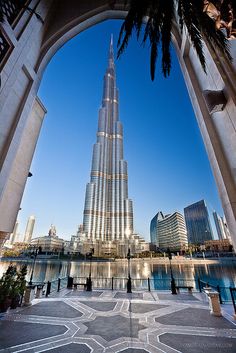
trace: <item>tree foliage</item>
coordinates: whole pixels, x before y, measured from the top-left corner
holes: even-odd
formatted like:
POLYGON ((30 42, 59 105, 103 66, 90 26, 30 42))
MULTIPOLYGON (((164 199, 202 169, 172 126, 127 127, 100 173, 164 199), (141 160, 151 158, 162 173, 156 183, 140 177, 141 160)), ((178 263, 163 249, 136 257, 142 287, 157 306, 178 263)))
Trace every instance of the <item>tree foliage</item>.
POLYGON ((162 71, 165 77, 170 74, 171 64, 171 54, 170 50, 172 33, 173 27, 175 23, 179 24, 181 31, 185 28, 200 60, 203 69, 206 73, 206 66, 203 45, 204 39, 208 40, 231 60, 229 49, 228 39, 236 38, 235 22, 236 6, 236 1, 232 0, 214 0, 210 1, 204 0, 127 0, 125 5, 128 10, 128 13, 121 27, 118 43, 118 57, 120 57, 127 47, 133 32, 135 32, 137 39, 142 41, 142 45, 149 41, 150 49, 150 67, 151 79, 154 80, 157 59, 160 50, 162 54, 162 71))

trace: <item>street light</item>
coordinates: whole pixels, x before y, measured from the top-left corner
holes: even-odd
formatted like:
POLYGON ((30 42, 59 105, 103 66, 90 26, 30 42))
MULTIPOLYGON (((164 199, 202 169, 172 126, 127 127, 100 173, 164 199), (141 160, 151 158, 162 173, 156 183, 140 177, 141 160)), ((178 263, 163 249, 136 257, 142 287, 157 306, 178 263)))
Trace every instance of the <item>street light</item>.
POLYGON ((31 287, 32 283, 32 282, 34 271, 36 259, 39 251, 39 250, 38 246, 33 252, 33 254, 32 254, 34 257, 33 265, 30 278, 29 284, 31 287))
POLYGON ((87 256, 85 257, 89 258, 90 262, 90 264, 89 277, 87 278, 86 285, 86 290, 88 291, 92 291, 92 285, 91 274, 91 270, 92 256, 94 252, 94 248, 92 248, 90 252, 86 254, 87 256))
POLYGON ((130 253, 130 249, 129 247, 127 255, 128 265, 128 273, 127 288, 127 293, 132 293, 131 282, 130 267, 130 260, 131 256, 130 253))
POLYGON ((171 280, 171 290, 172 294, 177 294, 176 286, 174 277, 173 276, 171 261, 172 259, 172 255, 170 250, 168 247, 167 251, 170 264, 171 280))

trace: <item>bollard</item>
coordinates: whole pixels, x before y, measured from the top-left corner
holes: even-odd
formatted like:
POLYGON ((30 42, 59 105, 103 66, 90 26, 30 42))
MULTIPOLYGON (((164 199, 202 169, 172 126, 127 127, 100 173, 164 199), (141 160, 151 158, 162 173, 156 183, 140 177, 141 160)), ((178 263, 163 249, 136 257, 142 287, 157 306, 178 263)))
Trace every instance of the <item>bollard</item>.
POLYGON ((150 278, 148 276, 148 290, 150 293, 150 278))
POLYGON ((199 291, 201 294, 202 291, 200 278, 197 279, 198 283, 199 291))
POLYGON ((211 290, 205 289, 205 293, 207 294, 209 302, 210 314, 218 317, 222 316, 220 304, 219 297, 219 293, 217 291, 213 291, 211 290))
POLYGON ((50 293, 51 289, 51 283, 49 280, 47 283, 46 296, 47 298, 50 293))
POLYGON ((132 293, 132 286, 131 277, 129 277, 127 281, 127 293, 132 293))
POLYGON ((73 287, 73 277, 68 276, 67 287, 68 289, 72 289, 73 287))
POLYGON ((112 291, 113 289, 113 276, 112 278, 112 291))
POLYGON ((233 316, 236 321, 236 305, 234 295, 233 293, 235 289, 231 287, 229 287, 230 292, 233 305, 234 309, 234 315, 233 316))
POLYGON ((58 278, 58 285, 57 292, 61 291, 60 290, 60 286, 61 280, 62 279, 58 278))
POLYGON ((92 291, 92 281, 90 275, 86 280, 86 291, 92 291))
POLYGON ((221 286, 217 285, 217 290, 219 294, 219 295, 220 304, 223 304, 222 297, 221 296, 220 287, 221 286))
POLYGON ((34 294, 35 286, 27 286, 24 294, 24 301, 23 305, 26 306, 30 306, 32 305, 32 301, 34 298, 34 294))

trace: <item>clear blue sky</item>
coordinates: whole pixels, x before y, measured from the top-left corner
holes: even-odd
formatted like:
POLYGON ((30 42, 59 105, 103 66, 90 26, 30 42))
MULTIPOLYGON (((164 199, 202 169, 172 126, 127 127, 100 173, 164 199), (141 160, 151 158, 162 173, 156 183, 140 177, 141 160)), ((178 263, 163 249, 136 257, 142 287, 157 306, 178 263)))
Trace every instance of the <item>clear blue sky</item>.
MULTIPOLYGON (((128 161, 129 183, 129 196, 134 202, 134 220, 135 230, 149 240, 149 222, 158 210, 168 213, 178 210, 182 212, 184 207, 201 199, 205 199, 209 207, 209 212, 215 209, 222 214, 222 210, 209 163, 177 59, 173 50, 173 65, 170 78, 164 79, 158 62, 155 83, 151 82, 149 71, 149 51, 148 46, 143 49, 134 38, 122 58, 116 62, 117 82, 120 94, 120 118, 124 127, 124 157, 128 161)), ((51 223, 55 224, 59 236, 69 239, 70 235, 75 234, 78 224, 82 223, 82 219, 86 184, 89 180, 93 144, 96 140, 98 110, 101 104, 103 77, 106 67, 110 34, 114 33, 114 40, 116 44, 121 21, 116 20, 104 22, 83 32, 69 42, 57 52, 46 69, 39 92, 39 96, 48 111, 44 122, 31 169, 33 177, 28 179, 19 215, 20 229, 24 232, 28 216, 34 214, 36 218, 34 236, 46 235, 51 223)))

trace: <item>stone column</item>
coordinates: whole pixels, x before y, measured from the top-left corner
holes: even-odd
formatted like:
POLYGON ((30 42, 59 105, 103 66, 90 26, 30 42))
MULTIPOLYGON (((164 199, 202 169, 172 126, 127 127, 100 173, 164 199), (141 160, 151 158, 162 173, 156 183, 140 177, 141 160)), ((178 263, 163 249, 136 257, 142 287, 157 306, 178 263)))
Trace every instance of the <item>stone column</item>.
POLYGON ((35 298, 41 298, 43 289, 43 285, 37 285, 36 293, 35 298))
POLYGON ((210 289, 206 289, 205 292, 207 294, 209 302, 210 314, 218 317, 222 316, 220 304, 219 297, 219 293, 217 291, 213 291, 210 289))
POLYGON ((27 287, 25 291, 24 297, 24 301, 23 305, 26 306, 31 306, 32 304, 32 300, 34 299, 35 293, 35 286, 27 286, 27 287))

